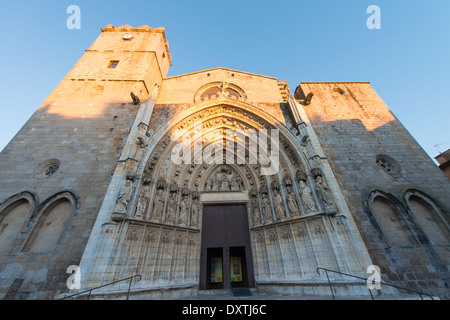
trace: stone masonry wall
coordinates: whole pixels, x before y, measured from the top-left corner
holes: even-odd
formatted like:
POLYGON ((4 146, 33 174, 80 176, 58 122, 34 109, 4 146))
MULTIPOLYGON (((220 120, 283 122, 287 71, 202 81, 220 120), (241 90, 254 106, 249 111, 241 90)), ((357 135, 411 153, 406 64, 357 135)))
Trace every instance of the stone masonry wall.
POLYGON ((405 199, 408 192, 416 192, 431 200, 438 210, 441 217, 436 219, 449 235, 448 228, 450 191, 448 179, 444 175, 374 91, 368 83, 333 83, 303 83, 296 89, 296 97, 302 104, 341 187, 368 249, 375 264, 379 266, 384 279, 390 283, 416 290, 420 290, 444 297, 449 297, 447 268, 450 261, 449 241, 446 245, 433 245, 429 239, 433 236, 425 233, 408 207, 405 199), (375 213, 369 196, 373 190, 393 201, 404 217, 400 224, 409 236, 410 242, 392 245, 380 225, 384 223, 396 223, 394 218, 390 221, 384 221, 375 213), (386 159, 394 165, 389 173, 384 170, 377 164, 377 159, 386 159), (305 103, 305 98, 311 91, 314 95, 310 104, 305 103))
POLYGON ((26 191, 35 196, 36 205, 24 221, 18 237, 22 240, 18 245, 12 245, 5 251, 0 253, 0 297, 4 297, 16 279, 24 279, 13 299, 51 299, 61 291, 67 291, 66 282, 70 274, 66 272, 68 265, 78 265, 111 178, 139 108, 132 100, 129 92, 134 92, 142 102, 146 100, 155 84, 160 85, 170 63, 170 59, 163 31, 147 27, 140 29, 107 27, 75 66, 42 104, 29 120, 0 154, 0 211, 12 196, 26 191), (41 208, 63 191, 69 191, 74 209, 67 221, 54 249, 37 252, 27 252, 25 245, 42 212, 41 208), (52 176, 46 176, 41 173, 48 159, 56 159, 60 162, 59 168, 52 176), (116 69, 107 68, 112 59, 120 61, 116 69), (132 40, 123 40, 124 33, 130 33, 134 36, 132 40))

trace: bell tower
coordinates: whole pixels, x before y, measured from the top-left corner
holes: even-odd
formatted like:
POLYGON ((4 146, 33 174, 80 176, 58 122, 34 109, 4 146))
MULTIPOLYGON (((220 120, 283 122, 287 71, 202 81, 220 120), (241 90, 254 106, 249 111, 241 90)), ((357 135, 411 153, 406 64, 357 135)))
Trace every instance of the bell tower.
POLYGON ((88 81, 121 83, 125 94, 129 96, 130 92, 126 91, 127 87, 135 90, 134 94, 142 101, 148 99, 154 85, 159 85, 166 76, 171 62, 171 58, 165 34, 164 28, 154 28, 143 26, 136 28, 126 25, 119 27, 110 25, 101 29, 102 33, 86 52, 67 76, 65 80, 80 81, 88 81))
POLYGON ((28 299, 42 299, 53 297, 55 292, 66 289, 67 275, 60 272, 70 265, 78 265, 80 261, 119 159, 122 154, 139 113, 140 106, 150 99, 155 100, 160 86, 167 74, 171 59, 164 29, 145 26, 134 28, 128 25, 117 27, 109 24, 100 35, 0 154, 0 176, 3 182, 0 186, 0 221, 6 221, 4 234, 12 236, 4 240, 0 249, 0 273, 11 268, 17 257, 26 256, 20 269, 0 280, 0 298, 13 286, 14 279, 21 279, 20 291, 35 292, 28 299), (18 205, 20 205, 20 214, 11 214, 18 205), (25 261, 43 261, 33 265, 25 261), (34 270, 34 277, 29 277, 30 270, 34 270), (51 279, 52 286, 44 286, 51 279), (53 239, 47 244, 46 239, 53 239), (46 261, 52 261, 51 266, 46 261))

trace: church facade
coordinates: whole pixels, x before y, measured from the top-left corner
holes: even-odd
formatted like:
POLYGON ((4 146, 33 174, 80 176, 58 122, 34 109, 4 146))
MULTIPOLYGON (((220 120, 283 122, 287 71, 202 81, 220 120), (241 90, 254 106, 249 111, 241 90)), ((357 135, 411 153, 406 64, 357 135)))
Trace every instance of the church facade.
MULTIPOLYGON (((321 297, 330 294, 327 275, 321 268, 369 278, 368 267, 377 265, 382 281, 443 298, 449 298, 449 181, 393 114, 367 82, 302 82, 292 93, 286 82, 273 77, 224 68, 217 68, 167 77, 171 56, 163 28, 108 25, 94 43, 0 154, 0 293, 6 299, 53 299, 136 275, 140 276, 140 282, 132 282, 131 295, 137 299, 168 299, 195 295, 202 291, 248 287, 256 291, 321 297), (79 287, 73 287, 73 271, 77 271, 79 287)), ((335 295, 369 295, 366 283, 330 271, 335 295)), ((121 299, 127 294, 128 282, 93 291, 91 296, 100 299, 121 299)), ((384 295, 399 295, 398 291, 383 286, 384 295)))

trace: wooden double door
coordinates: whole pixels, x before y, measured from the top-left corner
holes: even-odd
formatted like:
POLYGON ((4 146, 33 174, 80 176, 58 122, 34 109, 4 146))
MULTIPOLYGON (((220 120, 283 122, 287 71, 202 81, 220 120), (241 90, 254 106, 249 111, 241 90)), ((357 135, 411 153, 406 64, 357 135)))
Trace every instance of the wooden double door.
POLYGON ((228 289, 238 287, 255 287, 252 259, 249 229, 247 214, 247 210, 245 205, 205 205, 203 209, 201 254, 200 277, 200 289, 228 289))

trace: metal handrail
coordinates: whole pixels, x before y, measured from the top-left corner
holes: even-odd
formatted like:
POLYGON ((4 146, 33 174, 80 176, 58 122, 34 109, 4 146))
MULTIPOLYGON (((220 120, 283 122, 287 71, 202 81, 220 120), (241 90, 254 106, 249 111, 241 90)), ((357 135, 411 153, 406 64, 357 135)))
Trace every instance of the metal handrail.
POLYGON ((125 281, 130 280, 130 282, 127 293, 127 297, 126 300, 128 300, 132 282, 133 277, 134 278, 139 277, 139 280, 137 281, 138 283, 141 279, 141 275, 135 275, 130 277, 129 277, 119 280, 100 286, 96 287, 80 292, 61 298, 60 300, 62 300, 76 296, 89 292, 87 301, 88 299, 89 301, 91 294, 91 292, 97 289, 112 285, 117 283, 125 281))
MULTIPOLYGON (((318 267, 316 270, 319 275, 320 275, 319 269, 320 270, 324 270, 326 274, 328 282, 333 298, 333 300, 336 300, 328 274, 328 272, 336 273, 339 274, 359 279, 364 280, 365 283, 367 283, 367 279, 365 278, 349 274, 334 270, 318 267)), ((380 281, 380 284, 386 285, 395 288, 412 292, 419 295, 422 301, 423 299, 422 294, 431 298, 431 301, 435 299, 430 295, 426 293, 407 288, 401 287, 394 285, 393 285, 380 281)), ((368 287, 367 287, 373 301, 374 300, 375 300, 371 291, 368 287)))

